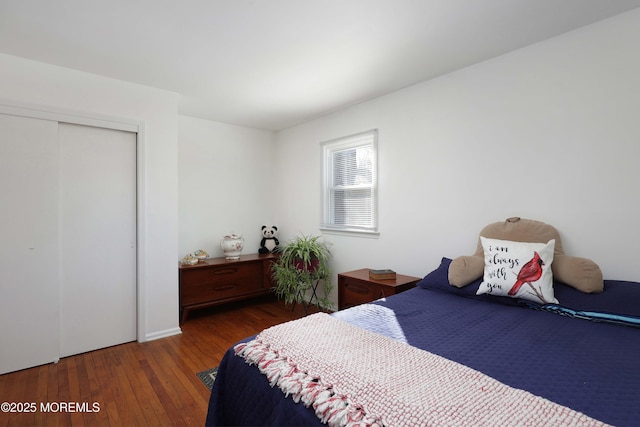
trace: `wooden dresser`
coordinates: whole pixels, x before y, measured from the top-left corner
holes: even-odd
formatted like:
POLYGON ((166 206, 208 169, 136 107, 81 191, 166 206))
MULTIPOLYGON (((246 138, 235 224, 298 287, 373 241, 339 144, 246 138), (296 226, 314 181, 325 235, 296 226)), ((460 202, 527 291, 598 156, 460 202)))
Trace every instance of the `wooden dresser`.
POLYGON ((349 272, 338 274, 338 306, 339 310, 365 303, 396 294, 415 287, 420 278, 397 274, 396 279, 386 280, 374 280, 369 277, 369 269, 366 268, 349 272))
POLYGON ((179 265, 179 291, 181 318, 181 324, 185 321, 191 310, 245 299, 269 293, 272 286, 271 271, 271 264, 277 257, 272 254, 250 254, 242 255, 236 260, 228 260, 223 257, 206 259, 193 266, 179 265))

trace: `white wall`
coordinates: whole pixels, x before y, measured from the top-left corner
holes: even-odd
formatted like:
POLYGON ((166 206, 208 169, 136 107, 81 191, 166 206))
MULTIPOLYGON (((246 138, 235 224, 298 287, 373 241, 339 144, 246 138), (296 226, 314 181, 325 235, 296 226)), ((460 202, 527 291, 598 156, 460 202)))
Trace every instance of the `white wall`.
POLYGON ((223 234, 234 231, 246 236, 246 253, 258 251, 261 224, 279 225, 283 242, 297 233, 320 233, 320 142, 374 128, 379 128, 380 237, 376 239, 326 235, 333 246, 335 271, 345 271, 361 267, 392 268, 402 273, 421 276, 432 270, 443 256, 453 257, 474 252, 478 231, 487 224, 515 215, 545 221, 559 228, 567 253, 592 258, 601 265, 606 278, 640 280, 640 196, 640 169, 636 164, 640 154, 640 59, 636 52, 640 41, 640 11, 637 10, 278 133, 275 138, 269 133, 177 115, 177 96, 172 93, 0 54, 0 99, 141 121, 145 128, 143 176, 144 254, 139 267, 143 270, 144 315, 139 336, 153 338, 178 331, 177 261, 186 253, 199 248, 210 250, 213 256, 222 255, 218 243, 223 234))
POLYGON ((276 162, 279 166, 275 186, 279 190, 277 218, 285 238, 299 232, 317 234, 320 217, 320 142, 374 128, 379 128, 379 183, 380 235, 378 239, 325 235, 327 241, 333 242, 334 266, 337 272, 361 268, 391 268, 403 274, 422 276, 437 266, 442 256, 453 257, 474 252, 479 231, 486 225, 513 216, 541 220, 559 229, 566 253, 591 258, 600 265, 606 278, 640 281, 640 166, 640 54, 640 9, 619 16, 391 94, 281 132, 276 135, 276 162))
POLYGON ((7 55, 0 54, 0 99, 9 104, 28 105, 39 105, 47 109, 141 122, 144 128, 141 199, 143 215, 141 225, 142 241, 138 241, 142 254, 138 267, 142 273, 141 288, 142 305, 138 327, 138 338, 144 340, 179 333, 178 322, 178 279, 177 266, 178 252, 177 135, 177 94, 154 89, 7 55))
POLYGON ((262 225, 273 225, 276 190, 273 186, 273 177, 276 167, 273 162, 273 136, 272 132, 236 126, 185 116, 179 116, 179 145, 178 149, 179 187, 179 258, 198 249, 204 249, 213 257, 224 256, 219 244, 223 236, 232 232, 243 235, 246 243, 242 254, 258 253, 262 225))

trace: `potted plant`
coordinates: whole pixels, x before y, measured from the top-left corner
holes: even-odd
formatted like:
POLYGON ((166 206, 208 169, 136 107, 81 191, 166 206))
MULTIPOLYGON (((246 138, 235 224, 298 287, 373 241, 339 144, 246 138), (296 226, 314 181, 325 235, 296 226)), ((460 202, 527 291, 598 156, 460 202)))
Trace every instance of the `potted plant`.
POLYGON ((326 243, 319 240, 320 236, 310 236, 300 235, 284 245, 281 249, 279 257, 272 265, 273 277, 275 284, 274 290, 278 298, 284 299, 287 304, 301 302, 305 307, 305 312, 307 306, 304 300, 307 291, 311 289, 312 293, 309 303, 326 310, 330 309, 333 305, 329 297, 333 287, 329 262, 331 255, 326 243))

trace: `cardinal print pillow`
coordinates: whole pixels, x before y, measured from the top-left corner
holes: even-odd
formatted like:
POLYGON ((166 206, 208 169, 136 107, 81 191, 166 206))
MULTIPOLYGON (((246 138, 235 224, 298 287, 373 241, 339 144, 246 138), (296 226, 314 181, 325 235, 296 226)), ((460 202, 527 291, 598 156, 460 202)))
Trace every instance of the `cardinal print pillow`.
POLYGON ((553 260, 555 244, 555 238, 546 243, 526 243, 486 238, 481 236, 481 242, 484 252, 484 259, 485 263, 483 280, 478 289, 477 294, 489 294, 524 299, 539 303, 559 303, 554 295, 552 271, 551 266, 553 260))

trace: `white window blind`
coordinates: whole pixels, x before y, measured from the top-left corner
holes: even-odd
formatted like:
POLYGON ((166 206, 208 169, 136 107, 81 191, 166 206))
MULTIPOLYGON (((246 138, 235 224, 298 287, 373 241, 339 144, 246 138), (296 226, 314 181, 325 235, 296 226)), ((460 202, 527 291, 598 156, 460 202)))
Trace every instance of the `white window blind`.
POLYGON ((377 130, 367 132, 323 143, 323 211, 321 229, 339 231, 369 233, 377 233, 377 130))

